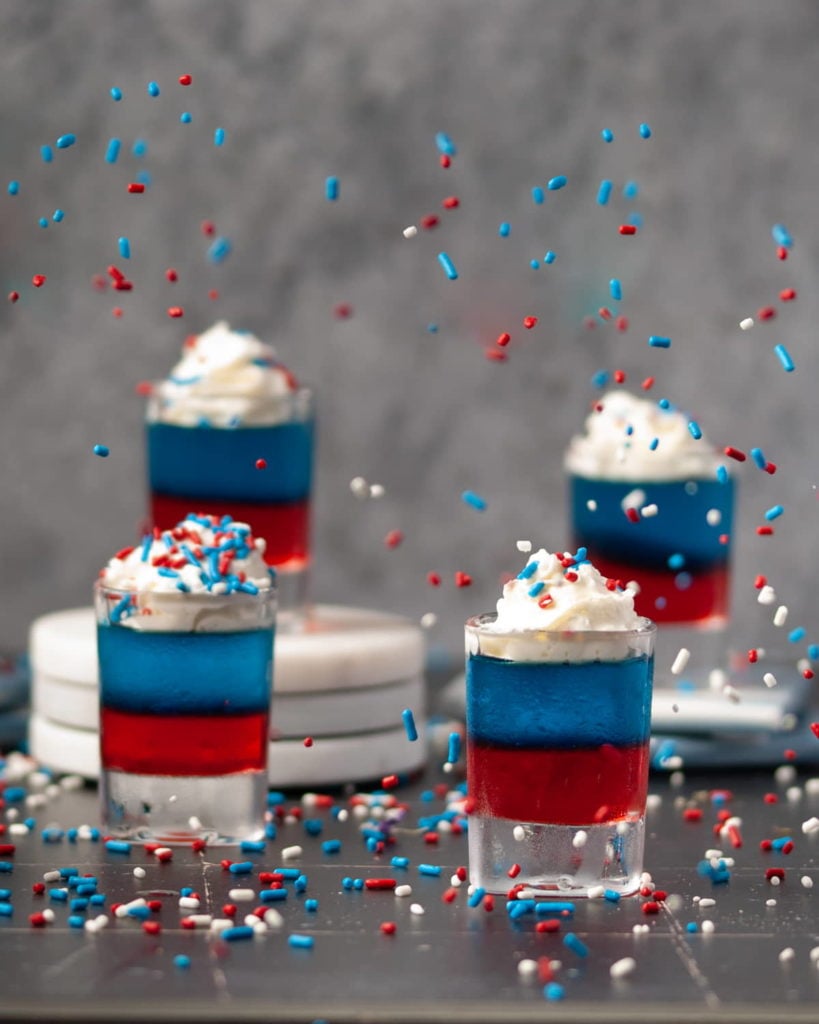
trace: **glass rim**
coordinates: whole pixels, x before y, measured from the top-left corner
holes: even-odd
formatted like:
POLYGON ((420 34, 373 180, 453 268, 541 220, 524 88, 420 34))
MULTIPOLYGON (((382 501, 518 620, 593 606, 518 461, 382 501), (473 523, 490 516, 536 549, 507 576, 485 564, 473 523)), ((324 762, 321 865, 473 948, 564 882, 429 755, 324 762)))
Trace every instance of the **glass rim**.
POLYGON ((243 591, 227 593, 214 593, 210 591, 152 590, 142 588, 130 588, 113 586, 105 583, 102 578, 97 578, 93 585, 94 592, 100 594, 108 594, 120 597, 150 595, 155 597, 191 600, 225 601, 235 599, 258 599, 264 597, 277 596, 277 582, 271 579, 265 586, 259 586, 256 594, 243 591))
POLYGON ((577 638, 579 642, 587 642, 591 640, 642 639, 655 636, 657 632, 657 623, 646 617, 640 617, 640 624, 637 628, 627 629, 589 629, 585 630, 537 628, 497 630, 484 628, 497 620, 497 612, 473 615, 465 622, 465 630, 471 633, 495 637, 528 638, 558 638, 564 641, 569 641, 577 638))

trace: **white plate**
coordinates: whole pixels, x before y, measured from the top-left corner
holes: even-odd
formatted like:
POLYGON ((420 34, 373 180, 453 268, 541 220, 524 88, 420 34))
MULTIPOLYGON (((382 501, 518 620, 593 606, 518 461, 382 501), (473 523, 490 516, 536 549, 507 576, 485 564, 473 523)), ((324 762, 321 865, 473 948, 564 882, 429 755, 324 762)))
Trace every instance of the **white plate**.
MULTIPOLYGON (((420 676, 424 666, 424 640, 422 630, 407 619, 370 610, 317 604, 311 610, 300 631, 278 631, 275 642, 275 689, 280 694, 355 689, 400 682, 420 676)), ((95 621, 93 608, 80 608, 44 615, 32 624, 29 636, 29 652, 33 672, 71 683, 97 688, 98 680, 95 621)))
MULTIPOLYGON (((355 736, 317 739, 309 749, 297 740, 282 740, 269 744, 269 781, 271 786, 279 788, 330 785, 377 779, 392 773, 401 774, 421 768, 425 761, 425 738, 419 721, 420 740, 409 742, 403 728, 376 731, 355 736)), ((59 772, 74 773, 93 780, 99 778, 99 760, 98 737, 95 731, 77 729, 56 723, 38 714, 32 714, 29 726, 29 753, 45 766, 59 772)))
MULTIPOLYGON (((419 678, 362 689, 280 694, 274 691, 272 706, 272 733, 278 737, 302 740, 306 736, 323 736, 343 734, 358 734, 365 730, 401 727, 401 711, 410 707, 418 721, 424 718, 425 692, 423 678, 419 678)), ((32 703, 34 712, 55 723, 81 729, 96 731, 99 726, 98 694, 96 687, 76 684, 38 672, 34 676, 32 688, 32 703)))

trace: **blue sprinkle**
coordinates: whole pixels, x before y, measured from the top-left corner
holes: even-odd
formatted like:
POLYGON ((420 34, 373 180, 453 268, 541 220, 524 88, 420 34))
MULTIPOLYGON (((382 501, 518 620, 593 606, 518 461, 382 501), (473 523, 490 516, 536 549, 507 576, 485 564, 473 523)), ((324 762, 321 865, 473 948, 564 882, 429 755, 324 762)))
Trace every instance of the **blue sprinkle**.
POLYGON ((277 836, 277 829, 275 823, 271 822, 266 822, 264 829, 265 839, 275 839, 277 836))
POLYGON ((563 940, 563 944, 581 958, 587 957, 589 952, 588 948, 574 933, 570 932, 565 935, 563 940))
POLYGON ((605 128, 601 130, 601 136, 604 142, 611 143, 614 139, 614 134, 609 128, 605 128))
POLYGON ((465 490, 460 497, 465 504, 469 505, 478 511, 483 511, 487 508, 487 504, 486 500, 474 492, 469 490, 465 490))
POLYGON ((229 239, 223 236, 218 236, 211 244, 208 249, 208 258, 214 263, 220 263, 224 261, 232 251, 232 244, 229 239))
POLYGON ((132 154, 136 157, 142 157, 146 155, 148 150, 148 144, 146 140, 140 139, 136 139, 133 144, 132 149, 132 154))
POLYGON ((7 888, 0 888, 0 901, 6 902, 11 900, 12 894, 12 890, 7 888))
POLYGON ((562 915, 567 914, 574 914, 575 910, 575 902, 561 902, 549 900, 536 903, 534 910, 538 917, 562 915))
POLYGON ((654 451, 656 450, 659 444, 659 438, 654 437, 649 444, 649 450, 654 451))
POLYGON ((118 245, 120 257, 123 259, 130 259, 131 253, 129 238, 123 236, 118 239, 118 245))
POLYGON ((477 886, 468 899, 468 906, 471 908, 475 908, 479 906, 483 900, 483 899, 486 894, 486 889, 477 886))
POLYGON ((533 559, 533 560, 527 563, 518 575, 518 579, 526 580, 531 578, 537 570, 539 564, 538 561, 533 559))
POLYGON ((179 954, 173 958, 173 965, 178 969, 185 970, 190 968, 191 960, 187 955, 179 954))
POLYGON ((254 930, 252 926, 234 926, 236 927, 227 928, 220 932, 220 937, 223 941, 230 942, 253 938, 254 930))
POLYGON ((637 211, 633 211, 628 218, 628 222, 634 226, 639 228, 643 226, 643 218, 641 214, 637 211))
POLYGON ((439 328, 436 323, 429 323, 426 328, 428 333, 434 334, 438 333, 439 328))
MULTIPOLYGON (((86 893, 89 897, 89 904, 96 906, 100 906, 105 904, 106 898, 105 894, 101 893, 86 893)), ((79 894, 81 889, 88 889, 87 885, 82 887, 78 887, 77 891, 79 894)))
POLYGON ((544 255, 543 262, 548 265, 552 264, 556 259, 556 254, 550 250, 544 255))
POLYGON ((334 201, 338 200, 340 192, 340 183, 338 178, 334 176, 327 176, 325 183, 325 197, 327 201, 334 201))
POLYGON ((606 206, 608 203, 613 185, 613 183, 609 180, 603 179, 600 184, 597 195, 597 203, 602 206, 606 206))
POLYGON ((304 907, 305 911, 313 913, 317 911, 319 905, 317 899, 311 898, 304 901, 304 907))
POLYGON ((539 186, 532 187, 532 197, 533 201, 536 205, 540 205, 544 203, 545 199, 545 194, 543 188, 539 186))
POLYGON ((105 842, 105 848, 107 852, 127 854, 130 854, 131 848, 130 842, 110 839, 105 842))
POLYGON ((25 799, 26 795, 26 789, 21 786, 10 786, 5 789, 3 795, 7 803, 19 802, 25 799))
POLYGON ((183 112, 180 116, 180 122, 183 124, 189 124, 192 120, 192 116, 190 112, 183 112))
POLYGON ((48 145, 42 145, 40 148, 41 157, 44 163, 49 163, 53 161, 53 153, 52 148, 48 145))
POLYGON ((243 875, 252 873, 254 865, 252 861, 244 861, 240 862, 235 862, 229 865, 228 869, 231 874, 238 875, 243 875))
POLYGON ((457 269, 449 256, 446 252, 440 252, 437 257, 440 264, 450 281, 451 280, 456 280, 458 277, 457 269))
POLYGON ((323 831, 324 823, 322 819, 318 818, 311 819, 305 819, 303 825, 306 833, 311 836, 318 836, 323 831))
POLYGON ((123 96, 122 90, 115 86, 110 88, 110 93, 111 97, 115 102, 119 102, 123 96))
POLYGON ((154 81, 150 81, 147 86, 147 91, 150 97, 154 98, 160 95, 160 89, 159 85, 154 81))
POLYGON ((12 196, 16 196, 19 192, 19 181, 13 180, 8 182, 7 190, 8 194, 12 196))
POLYGON ((812 661, 819 660, 819 644, 810 644, 807 649, 808 656, 812 661))
POLYGON ((301 870, 297 868, 275 867, 275 872, 282 875, 285 880, 294 880, 301 876, 301 870))
POLYGON ((54 901, 61 902, 68 902, 68 890, 64 888, 56 888, 49 891, 49 898, 54 901))
POLYGON ((259 892, 259 898, 263 903, 278 902, 286 900, 288 895, 288 890, 284 888, 277 889, 264 889, 259 892))
POLYGON ((323 842, 321 847, 324 854, 334 854, 340 852, 341 848, 341 841, 337 839, 330 840, 327 840, 323 842))
POLYGON ((402 718, 407 738, 411 742, 417 741, 418 737, 418 733, 412 710, 408 708, 402 711, 402 718))
POLYGON ((106 162, 113 164, 117 162, 121 144, 120 140, 116 138, 109 139, 109 142, 106 151, 105 158, 106 162))
POLYGON ((499 236, 504 238, 509 237, 511 230, 511 224, 508 222, 503 222, 499 225, 498 232, 499 236))
POLYGON ((350 876, 346 876, 342 878, 342 889, 350 891, 353 887, 353 880, 350 876))
POLYGON ((77 929, 84 929, 85 920, 82 916, 71 914, 67 919, 67 923, 70 928, 77 929))
POLYGON ((764 470, 767 465, 767 461, 762 450, 759 448, 752 448, 750 451, 751 456, 758 468, 764 470))
POLYGON ((684 572, 680 572, 675 576, 674 583, 676 589, 683 591, 689 589, 693 582, 693 578, 690 573, 684 572))
POLYGON ((650 336, 648 340, 648 345, 652 347, 668 349, 671 345, 671 340, 672 339, 658 336, 650 336))
POLYGON ((600 370, 595 373, 591 379, 592 386, 599 388, 604 388, 608 383, 610 376, 609 372, 606 370, 600 370))
POLYGON ((449 732, 448 743, 447 763, 453 764, 457 763, 460 757, 461 749, 461 738, 458 732, 449 732))
POLYGON ((127 916, 142 920, 147 919, 151 914, 151 910, 146 906, 131 907, 127 912, 127 916))
POLYGON ((797 627, 788 634, 788 641, 792 643, 796 643, 804 639, 806 632, 805 627, 797 627))
POLYGON ((189 897, 193 895, 194 889, 189 886, 180 889, 180 897, 189 897))
POLYGON ((214 131, 214 146, 221 147, 224 143, 226 134, 224 128, 216 128, 214 131))
POLYGON ((531 269, 535 270, 539 269, 540 265, 540 261, 534 258, 530 260, 530 265, 531 269))
POLYGON ((604 892, 604 897, 607 901, 615 903, 619 902, 621 895, 619 892, 607 888, 604 892))
POLYGON ((614 301, 620 301, 622 298, 622 293, 621 282, 617 279, 612 278, 609 282, 609 289, 611 297, 614 301))
POLYGON ((392 857, 390 863, 392 867, 403 869, 408 868, 410 862, 408 857, 396 855, 392 857))
POLYGON ((680 570, 685 564, 685 556, 680 553, 674 553, 668 557, 667 562, 668 567, 672 570, 680 570))
POLYGON ((534 911, 534 900, 516 900, 507 902, 507 911, 508 915, 511 920, 516 920, 534 911))
POLYGON ((688 428, 689 432, 694 439, 698 440, 702 438, 702 430, 696 422, 692 420, 688 422, 688 428))
POLYGON ((140 559, 141 562, 147 562, 150 552, 153 538, 151 534, 146 534, 143 538, 140 559))
POLYGON ((686 924, 686 933, 693 934, 698 932, 698 926, 696 922, 690 922, 686 924))
POLYGON ((639 133, 642 139, 646 139, 650 138, 652 134, 652 131, 650 127, 647 123, 641 123, 639 127, 639 133))
POLYGON ((792 837, 784 836, 773 840, 771 845, 773 849, 778 851, 782 849, 788 843, 793 841, 792 837))
POLYGON ((789 249, 793 247, 793 239, 786 227, 782 224, 774 224, 771 230, 773 239, 778 245, 789 249))
POLYGON ((41 835, 43 842, 48 843, 60 843, 64 837, 64 831, 57 827, 43 828, 41 835))
POLYGON ((418 864, 418 871, 421 875, 439 877, 442 870, 440 866, 427 864, 418 864))
POLYGON ((52 220, 58 223, 63 220, 65 215, 62 209, 56 208, 52 215, 52 220))
POLYGON ((538 581, 529 588, 528 592, 528 596, 533 598, 537 597, 541 593, 545 586, 544 581, 538 581))
POLYGON ((315 942, 314 937, 309 935, 293 933, 288 938, 288 943, 292 948, 312 949, 315 942))
POLYGON ((93 453, 98 456, 102 458, 107 458, 110 453, 110 449, 106 446, 102 444, 95 444, 93 448, 93 453))
POLYGON ((60 149, 65 149, 74 145, 76 141, 76 136, 70 133, 61 136, 57 139, 56 146, 60 149))
POLYGON ((723 464, 717 467, 716 473, 716 477, 719 483, 725 484, 730 480, 729 475, 727 469, 723 464))
POLYGON ((774 347, 774 351, 782 366, 786 372, 791 372, 795 369, 795 365, 789 353, 783 344, 779 344, 774 347))
POLYGON ((0 873, 9 874, 13 872, 13 863, 8 861, 0 861, 0 873))
POLYGON ((550 1001, 561 1001, 565 996, 565 990, 563 986, 556 982, 550 982, 544 987, 543 991, 545 998, 550 1001))
POLYGON ((450 156, 455 156, 457 153, 457 149, 453 141, 446 133, 440 131, 436 133, 435 140, 436 145, 440 153, 450 156))
POLYGON ((784 513, 784 507, 781 505, 775 505, 766 511, 764 514, 766 520, 773 521, 784 513))
POLYGON ((49 223, 46 217, 39 217, 38 223, 41 228, 47 228, 49 223))
POLYGON ((552 191, 561 189, 566 186, 568 178, 563 175, 559 175, 550 179, 547 184, 547 188, 552 191))
POLYGON ((263 852, 266 848, 266 844, 264 840, 243 840, 240 844, 240 850, 243 852, 263 852))
POLYGON ((639 192, 638 182, 630 181, 624 185, 623 192, 624 199, 633 199, 637 197, 639 192))

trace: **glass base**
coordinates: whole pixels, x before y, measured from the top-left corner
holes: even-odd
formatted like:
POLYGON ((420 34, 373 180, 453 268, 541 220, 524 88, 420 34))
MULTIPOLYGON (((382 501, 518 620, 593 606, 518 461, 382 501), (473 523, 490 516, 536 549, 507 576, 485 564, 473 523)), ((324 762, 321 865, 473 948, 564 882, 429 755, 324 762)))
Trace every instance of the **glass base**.
POLYGON ((260 839, 264 833, 264 814, 268 784, 266 771, 244 772, 219 776, 171 776, 134 774, 104 769, 101 776, 102 817, 110 836, 115 838, 158 841, 164 844, 188 844, 195 840, 204 840, 210 845, 234 845, 245 839, 260 839))
POLYGON ((576 826, 535 823, 519 823, 503 818, 469 815, 469 869, 471 883, 493 893, 507 893, 513 886, 522 884, 537 897, 587 896, 590 888, 601 886, 620 895, 630 895, 639 889, 643 863, 645 820, 641 815, 613 822, 576 826), (520 870, 513 879, 508 873, 511 865, 519 865, 520 870))

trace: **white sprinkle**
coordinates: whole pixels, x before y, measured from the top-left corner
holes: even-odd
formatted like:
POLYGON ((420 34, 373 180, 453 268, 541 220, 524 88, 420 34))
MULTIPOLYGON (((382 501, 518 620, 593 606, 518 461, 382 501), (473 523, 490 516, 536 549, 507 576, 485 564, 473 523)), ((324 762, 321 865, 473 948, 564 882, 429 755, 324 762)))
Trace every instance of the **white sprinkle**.
POLYGON ((146 871, 142 866, 138 866, 133 869, 133 874, 135 878, 140 879, 144 879, 146 875, 146 871))
POLYGON ((594 499, 590 499, 586 501, 586 506, 588 510, 593 512, 597 510, 597 503, 594 499))
POLYGON ((424 908, 421 904, 417 903, 412 903, 410 906, 410 913, 417 916, 422 916, 425 912, 424 908))
POLYGON ((715 926, 712 920, 706 920, 701 923, 701 931, 705 934, 712 934, 715 930, 715 926))
POLYGON ((716 905, 716 900, 712 898, 708 897, 702 897, 699 901, 699 909, 707 909, 712 907, 716 905))
POLYGON ((44 791, 46 796, 50 799, 54 799, 61 794, 62 791, 60 786, 55 783, 51 783, 47 785, 44 791))
POLYGON ((785 625, 788 615, 788 609, 786 605, 781 605, 777 608, 773 618, 773 624, 777 627, 781 627, 785 625))
POLYGON ((133 900, 121 905, 116 908, 115 915, 118 918, 123 918, 127 916, 130 909, 139 907, 143 907, 147 905, 146 901, 143 897, 138 897, 133 900))
POLYGON ((602 885, 598 885, 589 887, 586 894, 588 899, 595 899, 602 898, 605 893, 605 887, 602 885))
POLYGON ((83 788, 84 784, 84 779, 78 775, 66 775, 60 780, 59 784, 62 789, 68 791, 73 791, 83 788))
POLYGON ((772 605, 777 599, 774 588, 769 585, 766 585, 761 588, 757 598, 758 603, 762 605, 772 605))
POLYGON ((49 923, 53 923, 55 918, 55 914, 53 909, 47 906, 42 912, 43 918, 49 923))
POLYGON ((453 874, 450 879, 450 886, 456 888, 460 887, 462 884, 462 880, 455 874, 453 874))
POLYGON ((816 964, 819 964, 819 946, 817 946, 812 948, 809 952, 809 957, 811 961, 816 964))
POLYGON ((429 612, 421 616, 420 620, 420 626, 424 629, 429 629, 435 626, 437 622, 437 614, 429 612))
POLYGON ((610 976, 614 979, 620 979, 632 974, 636 967, 636 962, 634 958, 629 957, 625 957, 613 963, 610 968, 610 976))
POLYGON ((710 508, 706 514, 706 523, 711 526, 716 526, 720 524, 722 517, 722 513, 720 509, 716 508, 710 508))
POLYGON ((649 518, 657 515, 659 510, 659 509, 656 503, 652 503, 644 506, 640 510, 640 515, 644 518, 649 518))
POLYGON ((774 772, 774 777, 777 783, 785 785, 791 783, 796 779, 796 769, 793 765, 785 764, 777 767, 774 772))
POLYGON ((802 797, 802 791, 800 786, 790 786, 786 791, 786 799, 791 803, 796 803, 800 801, 802 797))
POLYGON ((337 820, 340 822, 346 822, 349 817, 349 811, 345 808, 338 811, 337 820))
POLYGON ((576 832, 572 839, 572 845, 574 849, 581 849, 586 845, 588 838, 587 832, 581 829, 576 832))
POLYGON ((513 829, 513 837, 517 842, 523 841, 526 837, 526 831, 522 825, 516 825, 513 829))
POLYGON ((524 958, 518 962, 517 969, 519 975, 526 978, 534 976, 538 973, 538 964, 536 960, 527 958, 524 958))
POLYGON ((371 485, 369 489, 369 495, 371 499, 377 500, 385 496, 385 487, 381 484, 377 483, 371 485))
MULTIPOLYGON (((516 543, 517 550, 521 553, 530 553, 532 549, 532 542, 528 540, 518 540, 516 543)), ((522 963, 527 961, 521 961, 522 963)))
POLYGON ((412 886, 409 884, 403 884, 396 886, 393 894, 397 897, 409 897, 412 893, 412 886))
POLYGON ((810 795, 819 795, 819 777, 813 777, 805 780, 805 791, 810 795))
POLYGON ((633 926, 632 930, 634 935, 639 935, 648 933, 649 929, 649 924, 640 924, 638 923, 633 926))
POLYGON ((627 581, 625 588, 626 592, 630 593, 635 596, 639 595, 641 591, 640 584, 636 580, 627 581))
POLYGON ((791 947, 786 947, 779 953, 778 958, 780 963, 787 963, 792 961, 795 957, 795 950, 791 947))
POLYGON ((805 889, 812 889, 814 884, 813 880, 809 875, 805 875, 800 878, 800 882, 805 889))
POLYGON ((84 926, 86 931, 93 932, 98 932, 107 926, 109 922, 108 916, 101 914, 92 919, 87 920, 84 926))
POLYGON ((48 870, 43 875, 43 881, 49 883, 47 882, 57 881, 61 879, 61 875, 59 870, 48 870))
POLYGON ((28 808, 39 808, 45 806, 48 801, 44 793, 34 793, 27 796, 25 800, 25 806, 28 808))
MULTIPOLYGON (((212 915, 208 914, 194 914, 192 915, 188 915, 186 919, 196 928, 205 927, 209 927, 212 921, 212 915)), ((256 919, 254 914, 254 919, 256 919)))
POLYGON ((256 896, 255 890, 248 888, 235 888, 229 890, 228 897, 233 902, 250 902, 254 900, 256 896))
POLYGON ((739 325, 742 330, 746 331, 750 329, 754 326, 754 321, 752 317, 747 317, 740 321, 739 325))
POLYGON ((772 876, 768 881, 772 886, 777 887, 781 884, 781 879, 777 876, 772 876))
POLYGON ((777 904, 777 900, 773 898, 770 898, 766 900, 765 905, 768 907, 775 907, 777 904))
POLYGON ((662 804, 662 796, 657 793, 650 793, 647 795, 646 804, 647 810, 657 810, 662 804))
POLYGON ((352 479, 349 484, 349 488, 355 497, 362 500, 367 498, 369 495, 369 486, 365 478, 361 476, 357 476, 352 479))
POLYGON ((235 926, 235 921, 229 918, 216 918, 211 922, 210 929, 211 933, 218 933, 227 929, 235 926))
POLYGON ((766 672, 763 676, 763 682, 768 688, 772 688, 778 685, 778 681, 774 674, 770 672, 766 672))
POLYGON ((199 899, 192 897, 180 897, 178 904, 181 909, 199 910, 201 904, 199 899))
POLYGON ((646 502, 646 494, 641 488, 636 488, 627 493, 621 501, 621 507, 624 512, 630 509, 637 509, 646 502))
POLYGON ((9 834, 19 836, 28 835, 30 830, 28 826, 23 822, 19 822, 13 821, 8 828, 9 834))
POLYGON ((405 239, 410 239, 414 237, 418 234, 418 228, 414 225, 410 225, 404 229, 402 233, 405 239))
POLYGON ((728 683, 723 686, 722 692, 726 699, 735 704, 738 704, 741 700, 741 694, 735 687, 728 683))
POLYGON ((688 663, 690 656, 690 651, 683 647, 678 652, 671 666, 671 673, 674 675, 680 675, 685 669, 688 663))
POLYGON ((802 823, 801 827, 803 834, 811 834, 819 830, 819 817, 813 816, 802 823))
POLYGON ((672 787, 679 787, 683 785, 685 781, 685 774, 681 771, 673 771, 669 777, 669 782, 672 787))
POLYGON ((298 845, 293 845, 282 849, 281 854, 281 858, 284 860, 296 859, 302 856, 303 852, 303 848, 298 845))
POLYGON ((518 899, 531 899, 536 898, 539 894, 534 889, 530 888, 524 888, 518 891, 518 899))
POLYGON ((28 776, 27 780, 28 788, 36 790, 45 790, 50 781, 50 776, 42 772, 33 772, 28 776))
POLYGON ((284 922, 284 919, 281 913, 274 907, 270 907, 265 912, 263 919, 267 926, 272 929, 277 929, 283 926, 284 922))
POLYGON ((650 872, 642 871, 640 877, 640 883, 641 887, 653 884, 653 877, 650 872))

